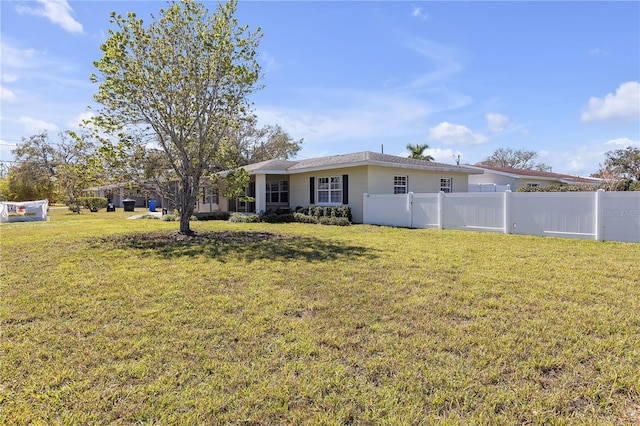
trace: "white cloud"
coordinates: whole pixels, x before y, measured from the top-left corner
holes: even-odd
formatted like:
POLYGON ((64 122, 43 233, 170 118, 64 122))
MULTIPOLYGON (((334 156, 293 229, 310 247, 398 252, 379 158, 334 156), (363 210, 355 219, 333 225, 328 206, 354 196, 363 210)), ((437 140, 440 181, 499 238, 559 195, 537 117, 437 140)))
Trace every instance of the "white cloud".
POLYGON ((605 50, 600 48, 595 48, 589 51, 590 56, 591 55, 599 55, 606 56, 608 55, 608 51, 605 50))
POLYGON ((443 122, 429 129, 429 138, 433 140, 438 140, 447 145, 460 145, 464 146, 473 145, 479 145, 488 143, 489 139, 485 136, 481 134, 475 134, 468 128, 466 126, 453 124, 448 122, 443 122))
POLYGON ((26 130, 29 134, 36 134, 45 130, 51 132, 58 132, 58 126, 52 123, 26 116, 21 116, 18 121, 23 125, 26 130))
POLYGON ((429 15, 426 13, 422 11, 424 10, 420 7, 414 7, 412 12, 412 16, 424 21, 427 20, 429 15))
POLYGON ((33 60, 37 55, 36 49, 22 49, 6 42, 4 39, 0 43, 0 55, 2 63, 2 81, 10 82, 11 78, 17 78, 16 74, 8 73, 7 70, 16 68, 21 69, 33 67, 33 60))
POLYGON ((281 64, 277 62, 277 61, 274 56, 268 53, 264 52, 260 55, 260 58, 263 63, 265 68, 265 72, 269 73, 268 72, 280 69, 282 68, 281 64))
POLYGON ((628 138, 619 138, 611 140, 610 140, 604 145, 608 145, 610 146, 612 145, 616 147, 620 147, 624 148, 630 146, 640 146, 640 141, 634 141, 628 138))
POLYGON ((464 55, 463 51, 425 39, 419 38, 413 38, 406 41, 406 46, 431 63, 428 68, 430 71, 418 76, 401 89, 412 90, 422 90, 429 87, 435 82, 439 82, 458 72, 460 72, 463 68, 460 58, 464 55))
POLYGON ((94 117, 95 115, 93 112, 89 111, 80 114, 75 117, 67 122, 67 126, 73 129, 79 129, 81 124, 86 120, 88 120, 94 117))
POLYGON ((49 19, 51 22, 60 26, 65 30, 72 33, 83 33, 83 26, 72 17, 73 11, 66 0, 36 0, 44 7, 40 8, 35 8, 23 6, 19 6, 15 9, 20 13, 25 13, 49 19))
POLYGON ((5 87, 0 85, 0 101, 7 102, 12 102, 16 100, 17 98, 15 94, 9 89, 5 88, 5 87))
POLYGON ((491 131, 496 133, 504 131, 509 124, 510 120, 508 116, 502 114, 496 113, 488 113, 486 116, 487 124, 487 128, 491 131))
POLYGON ((583 111, 581 118, 582 122, 588 122, 600 120, 618 119, 637 120, 640 118, 640 83, 637 81, 630 81, 620 85, 615 94, 609 93, 603 98, 592 97, 589 101, 587 108, 583 111))
POLYGON ((7 83, 10 83, 15 82, 19 79, 18 75, 9 73, 5 73, 3 72, 0 76, 0 81, 7 83))

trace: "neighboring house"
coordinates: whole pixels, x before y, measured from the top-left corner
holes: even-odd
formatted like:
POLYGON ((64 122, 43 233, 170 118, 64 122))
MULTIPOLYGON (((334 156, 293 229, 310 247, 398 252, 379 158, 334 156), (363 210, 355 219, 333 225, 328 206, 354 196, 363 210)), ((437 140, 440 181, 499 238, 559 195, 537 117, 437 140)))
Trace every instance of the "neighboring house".
POLYGON ((363 219, 363 193, 384 194, 455 192, 467 192, 470 175, 479 174, 483 171, 468 167, 431 162, 366 151, 362 152, 294 161, 270 160, 245 166, 250 175, 251 181, 247 195, 255 199, 255 203, 245 203, 229 200, 229 210, 263 212, 274 211, 278 209, 314 206, 350 206, 354 223, 361 223, 363 219))
POLYGON ((483 174, 469 175, 469 192, 486 192, 488 187, 495 185, 498 192, 503 192, 508 189, 515 192, 520 188, 524 186, 545 186, 553 184, 580 185, 597 185, 601 183, 601 179, 575 176, 535 170, 506 168, 483 166, 466 166, 484 172, 483 174))
POLYGON ((142 191, 138 189, 133 189, 129 187, 130 185, 119 183, 121 184, 113 184, 97 187, 84 189, 83 192, 95 196, 107 198, 109 202, 114 204, 117 207, 123 208, 123 200, 135 200, 135 207, 146 207, 149 199, 155 199, 159 201, 159 196, 142 191))

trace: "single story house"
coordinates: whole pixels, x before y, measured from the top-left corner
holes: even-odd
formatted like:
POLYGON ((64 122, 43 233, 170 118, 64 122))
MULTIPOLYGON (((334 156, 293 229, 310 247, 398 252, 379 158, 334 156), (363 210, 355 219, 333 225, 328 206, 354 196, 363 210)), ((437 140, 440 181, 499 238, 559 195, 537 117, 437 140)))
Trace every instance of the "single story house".
POLYGON ((545 186, 553 184, 580 185, 597 185, 601 183, 601 179, 567 175, 536 170, 506 168, 485 166, 466 166, 484 172, 480 174, 469 175, 469 192, 485 192, 484 186, 493 186, 498 187, 498 192, 503 192, 508 189, 515 192, 520 188, 524 186, 545 186))
POLYGON ((361 223, 363 219, 363 194, 387 194, 453 192, 468 192, 469 175, 482 174, 481 170, 464 166, 445 164, 366 151, 356 153, 299 160, 271 160, 243 166, 249 173, 251 179, 247 194, 256 201, 243 204, 235 200, 229 200, 228 207, 229 211, 267 212, 279 209, 314 206, 350 206, 354 223, 361 223))
MULTIPOLYGON (((347 206, 351 209, 353 223, 363 222, 363 194, 389 194, 453 192, 468 192, 469 176, 483 174, 482 170, 465 166, 445 164, 366 151, 356 153, 299 160, 269 160, 244 166, 251 177, 244 196, 228 200, 218 191, 204 185, 195 208, 197 213, 230 212, 259 213, 313 206, 347 206)), ((99 196, 108 196, 117 206, 122 207, 122 198, 136 199, 136 207, 144 207, 149 199, 155 198, 161 208, 174 209, 169 200, 141 191, 127 189, 125 185, 119 184, 85 190, 99 196)))

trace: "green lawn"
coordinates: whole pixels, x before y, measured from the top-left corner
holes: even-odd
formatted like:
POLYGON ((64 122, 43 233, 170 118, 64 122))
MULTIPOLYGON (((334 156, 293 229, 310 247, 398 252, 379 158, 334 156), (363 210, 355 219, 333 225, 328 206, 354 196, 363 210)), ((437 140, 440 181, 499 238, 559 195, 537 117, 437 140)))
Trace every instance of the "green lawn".
POLYGON ((1 225, 0 322, 0 424, 416 424, 640 424, 640 245, 481 233, 365 226, 337 227, 300 224, 236 224, 225 222, 192 222, 198 238, 176 240, 177 222, 124 219, 130 212, 73 214, 53 209, 50 222, 1 225))

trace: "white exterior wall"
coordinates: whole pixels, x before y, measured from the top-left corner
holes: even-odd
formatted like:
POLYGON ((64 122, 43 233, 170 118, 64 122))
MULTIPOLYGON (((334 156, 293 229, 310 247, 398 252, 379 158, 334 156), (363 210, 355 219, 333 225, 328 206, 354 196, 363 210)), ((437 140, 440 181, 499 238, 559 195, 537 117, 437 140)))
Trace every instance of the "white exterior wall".
POLYGON ((516 179, 511 177, 506 176, 489 172, 490 171, 485 170, 483 174, 473 175, 469 175, 469 184, 486 184, 507 185, 511 185, 512 190, 515 191, 516 179))
MULTIPOLYGON (((466 193, 468 188, 468 175, 464 173, 451 173, 435 171, 427 171, 411 169, 393 168, 378 166, 359 166, 296 174, 290 174, 290 205, 293 209, 298 206, 305 207, 309 206, 309 177, 316 177, 316 191, 317 189, 317 178, 322 177, 349 175, 349 206, 351 210, 354 223, 363 223, 363 193, 393 195, 394 189, 394 176, 408 176, 408 191, 413 192, 421 192, 438 193, 440 189, 440 178, 452 178, 453 192, 466 193)), ((380 219, 384 221, 385 213, 380 212, 380 219)), ((381 205, 381 209, 386 209, 385 205, 381 205)), ((317 203, 317 194, 315 198, 317 203)))
MULTIPOLYGON (((302 207, 306 207, 310 206, 309 187, 310 176, 315 178, 315 188, 317 192, 318 177, 327 177, 349 175, 348 190, 348 205, 351 209, 353 223, 362 223, 363 217, 363 205, 362 194, 366 192, 368 171, 366 166, 343 168, 295 174, 289 175, 290 201, 290 205, 293 209, 298 206, 302 207)), ((314 199, 317 206, 317 194, 315 194, 314 199)))
POLYGON ((531 177, 526 177, 516 178, 502 175, 485 170, 483 174, 469 176, 469 184, 487 184, 506 185, 510 185, 511 190, 515 192, 521 187, 525 186, 528 184, 536 184, 541 187, 560 182, 556 180, 542 179, 533 176, 531 177))
POLYGON ((468 188, 468 175, 463 173, 452 173, 433 171, 427 171, 410 169, 392 168, 377 166, 369 166, 369 177, 368 186, 365 192, 372 194, 394 194, 394 176, 408 176, 408 192, 421 193, 436 193, 440 191, 440 178, 452 178, 453 192, 467 192, 468 188))

